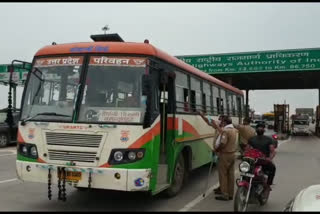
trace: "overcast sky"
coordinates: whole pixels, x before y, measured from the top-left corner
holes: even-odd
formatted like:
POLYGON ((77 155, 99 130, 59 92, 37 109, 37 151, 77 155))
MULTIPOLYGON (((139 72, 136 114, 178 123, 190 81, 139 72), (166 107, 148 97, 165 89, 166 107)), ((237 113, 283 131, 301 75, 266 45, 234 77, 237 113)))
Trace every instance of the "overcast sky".
MULTIPOLYGON (((118 33, 125 41, 136 42, 142 42, 148 38, 150 43, 172 55, 185 55, 208 54, 270 50, 320 47, 320 3, 314 3, 0 3, 1 45, 0 64, 10 63, 14 58, 31 62, 36 51, 45 45, 49 45, 54 41, 58 43, 83 42, 91 41, 90 35, 104 32, 100 29, 108 23, 111 33, 118 33)), ((285 102, 290 105, 291 114, 296 107, 311 107, 315 108, 318 102, 318 90, 291 90, 273 91, 266 90, 249 92, 250 104, 257 112, 265 112, 273 110, 273 104, 279 104, 285 102)), ((0 85, 0 108, 7 106, 7 88, 0 85)), ((18 90, 18 102, 20 106, 21 90, 18 90)))

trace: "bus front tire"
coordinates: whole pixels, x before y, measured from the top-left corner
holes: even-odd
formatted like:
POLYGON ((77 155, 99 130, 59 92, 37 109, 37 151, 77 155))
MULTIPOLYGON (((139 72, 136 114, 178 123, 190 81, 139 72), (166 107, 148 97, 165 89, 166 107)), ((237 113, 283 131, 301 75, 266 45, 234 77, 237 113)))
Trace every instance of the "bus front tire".
POLYGON ((180 154, 176 165, 175 168, 173 180, 171 186, 167 189, 165 191, 165 195, 168 197, 173 197, 177 195, 182 188, 182 187, 186 180, 187 174, 187 170, 185 160, 183 154, 180 154))

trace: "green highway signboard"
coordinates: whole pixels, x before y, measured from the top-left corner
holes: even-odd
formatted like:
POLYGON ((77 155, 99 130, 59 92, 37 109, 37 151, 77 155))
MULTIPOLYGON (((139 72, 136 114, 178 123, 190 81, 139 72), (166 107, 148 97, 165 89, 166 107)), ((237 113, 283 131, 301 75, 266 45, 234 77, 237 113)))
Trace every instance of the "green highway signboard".
POLYGON ((176 57, 193 66, 207 73, 212 74, 241 73, 269 72, 288 71, 316 70, 320 70, 320 48, 316 48, 314 49, 281 50, 273 51, 250 52, 242 53, 220 54, 204 55, 182 56, 176 56, 176 57))
MULTIPOLYGON (((14 71, 12 75, 12 80, 13 82, 18 84, 22 84, 22 81, 26 80, 27 74, 28 74, 28 70, 21 68, 19 68, 19 65, 15 65, 15 67, 14 71)), ((9 65, 7 64, 1 64, 0 67, 0 82, 3 82, 8 83, 10 78, 10 74, 8 68, 9 65)))

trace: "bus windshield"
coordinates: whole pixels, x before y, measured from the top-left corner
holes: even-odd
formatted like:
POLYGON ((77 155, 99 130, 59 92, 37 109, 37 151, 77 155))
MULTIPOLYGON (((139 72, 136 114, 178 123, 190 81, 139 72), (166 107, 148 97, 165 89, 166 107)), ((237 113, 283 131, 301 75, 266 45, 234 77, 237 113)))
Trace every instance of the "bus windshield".
POLYGON ((81 68, 82 68, 83 57, 79 56, 70 56, 66 57, 58 57, 38 58, 35 62, 34 66, 29 78, 25 94, 21 119, 23 120, 31 117, 34 120, 67 121, 72 121, 73 110, 78 88, 81 68))
POLYGON ((142 95, 141 86, 142 76, 145 72, 146 66, 145 58, 131 57, 116 57, 92 56, 89 63, 81 105, 79 116, 79 122, 115 123, 142 123, 144 118, 144 114, 146 106, 145 102, 146 97, 142 95))

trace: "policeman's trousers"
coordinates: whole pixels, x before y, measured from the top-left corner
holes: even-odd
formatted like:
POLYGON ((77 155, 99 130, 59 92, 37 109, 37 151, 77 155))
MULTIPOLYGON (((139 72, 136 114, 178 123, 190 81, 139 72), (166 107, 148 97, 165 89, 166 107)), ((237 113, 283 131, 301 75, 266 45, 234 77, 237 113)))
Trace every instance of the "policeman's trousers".
POLYGON ((234 169, 235 163, 235 153, 220 153, 219 157, 218 166, 219 178, 220 188, 222 193, 224 197, 233 197, 234 193, 235 175, 235 167, 234 169))

